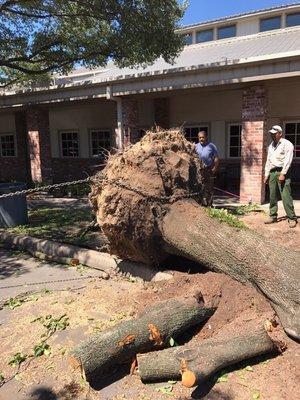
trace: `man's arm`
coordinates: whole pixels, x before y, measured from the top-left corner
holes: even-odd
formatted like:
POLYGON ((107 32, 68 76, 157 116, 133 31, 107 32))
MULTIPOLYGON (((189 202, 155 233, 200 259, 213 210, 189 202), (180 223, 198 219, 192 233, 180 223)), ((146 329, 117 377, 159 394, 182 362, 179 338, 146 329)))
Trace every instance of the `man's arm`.
POLYGON ((215 173, 216 173, 216 172, 218 169, 220 162, 220 160, 217 154, 214 158, 214 164, 213 162, 212 172, 215 173))
POLYGON ((285 145, 285 150, 286 154, 285 155, 284 164, 280 175, 278 179, 280 182, 284 182, 285 178, 285 176, 287 173, 291 165, 293 159, 294 151, 294 145, 290 142, 286 142, 285 145))
POLYGON ((270 169, 270 153, 269 148, 268 146, 267 160, 265 166, 265 176, 264 183, 267 184, 268 182, 270 171, 271 167, 270 169))

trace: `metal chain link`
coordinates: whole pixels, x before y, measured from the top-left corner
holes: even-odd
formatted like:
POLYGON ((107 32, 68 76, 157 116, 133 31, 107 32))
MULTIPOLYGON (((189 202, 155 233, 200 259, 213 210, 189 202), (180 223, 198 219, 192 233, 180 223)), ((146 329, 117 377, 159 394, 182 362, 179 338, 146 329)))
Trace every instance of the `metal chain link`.
POLYGON ((198 196, 203 193, 202 191, 179 195, 159 196, 155 196, 144 192, 138 189, 129 186, 124 184, 117 181, 108 181, 109 184, 112 184, 124 189, 127 190, 131 191, 145 198, 147 198, 154 201, 158 201, 164 203, 171 202, 172 203, 178 200, 183 199, 190 198, 198 196))
POLYGON ((28 189, 20 191, 13 192, 1 195, 0 194, 0 199, 5 198, 7 198, 21 195, 25 195, 42 191, 47 191, 51 189, 57 188, 61 188, 65 186, 69 186, 77 184, 85 183, 91 181, 92 177, 88 177, 88 178, 80 180, 55 184, 42 186, 38 188, 28 189))

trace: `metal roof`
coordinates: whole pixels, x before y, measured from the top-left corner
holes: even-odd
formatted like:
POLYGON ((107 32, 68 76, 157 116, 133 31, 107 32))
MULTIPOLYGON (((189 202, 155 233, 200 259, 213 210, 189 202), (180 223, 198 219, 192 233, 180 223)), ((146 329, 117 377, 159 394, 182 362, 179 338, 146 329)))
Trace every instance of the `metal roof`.
POLYGON ((146 76, 157 75, 193 69, 209 67, 216 65, 236 64, 253 60, 278 58, 285 57, 289 54, 296 56, 300 55, 300 27, 295 27, 251 35, 186 46, 182 52, 175 61, 174 65, 169 64, 160 58, 152 65, 145 68, 125 68, 121 69, 110 62, 105 68, 92 70, 85 70, 76 74, 65 77, 57 77, 55 80, 55 85, 75 84, 88 84, 104 82, 109 82, 121 79, 129 79, 146 76))
POLYGON ((245 13, 241 13, 228 16, 221 17, 221 18, 203 21, 196 23, 187 25, 183 25, 177 30, 192 28, 197 27, 203 25, 216 23, 224 21, 229 21, 232 19, 234 19, 242 17, 246 17, 256 15, 263 13, 276 11, 280 11, 287 8, 295 6, 300 6, 300 2, 295 2, 287 4, 276 6, 270 8, 266 8, 262 9, 249 11, 245 13))

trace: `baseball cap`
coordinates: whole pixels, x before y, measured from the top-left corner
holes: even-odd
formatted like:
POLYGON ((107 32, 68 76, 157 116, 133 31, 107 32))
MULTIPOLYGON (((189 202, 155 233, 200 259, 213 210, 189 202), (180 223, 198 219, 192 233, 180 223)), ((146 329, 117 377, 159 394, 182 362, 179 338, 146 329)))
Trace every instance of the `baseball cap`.
POLYGON ((277 125, 274 125, 269 131, 269 133, 273 134, 278 133, 276 132, 282 133, 282 129, 281 126, 277 125))

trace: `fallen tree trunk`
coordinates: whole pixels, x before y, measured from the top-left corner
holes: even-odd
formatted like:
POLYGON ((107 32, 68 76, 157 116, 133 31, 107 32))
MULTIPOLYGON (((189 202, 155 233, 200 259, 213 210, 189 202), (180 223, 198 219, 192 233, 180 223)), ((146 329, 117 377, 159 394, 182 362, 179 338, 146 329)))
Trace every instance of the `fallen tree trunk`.
POLYGON ((139 143, 125 149, 123 153, 110 157, 106 166, 99 177, 95 176, 92 185, 92 192, 90 198, 97 216, 98 222, 109 241, 111 252, 125 258, 150 264, 159 264, 170 254, 177 254, 198 262, 209 269, 227 274, 244 283, 252 285, 267 297, 277 313, 286 332, 293 337, 300 339, 300 254, 276 245, 260 235, 248 229, 233 228, 210 217, 205 211, 193 198, 201 200, 201 193, 206 180, 207 170, 203 168, 195 152, 193 144, 187 141, 180 131, 149 132, 139 143))
POLYGON ((198 301, 198 297, 196 296, 189 299, 174 299, 159 303, 153 307, 149 308, 137 319, 123 322, 118 325, 92 337, 77 348, 70 355, 70 364, 75 368, 79 368, 86 380, 91 381, 95 378, 111 371, 111 368, 116 366, 121 363, 130 361, 138 353, 149 351, 160 348, 167 347, 171 338, 179 335, 191 327, 198 324, 207 319, 213 314, 216 308, 216 303, 204 308, 203 302, 198 301))
POLYGON ((189 345, 167 349, 161 351, 138 355, 137 360, 139 375, 144 383, 159 381, 176 380, 181 380, 183 385, 187 387, 197 386, 212 376, 217 372, 229 366, 250 358, 273 352, 278 352, 278 348, 273 342, 263 327, 255 331, 250 332, 224 340, 213 339, 205 340, 196 347, 189 345))
POLYGON ((286 249, 268 241, 257 233, 248 229, 235 229, 208 216, 207 212, 194 201, 179 201, 168 208, 168 212, 163 220, 162 238, 166 247, 170 253, 183 255, 192 260, 196 261, 212 271, 224 273, 241 282, 250 284, 263 294, 270 301, 286 332, 293 337, 300 338, 300 254, 286 249))

